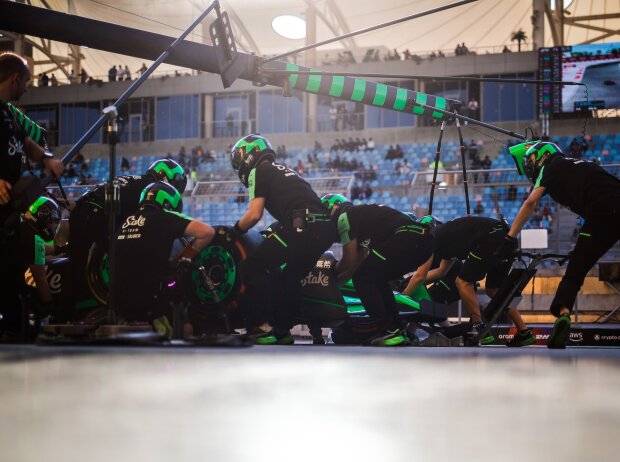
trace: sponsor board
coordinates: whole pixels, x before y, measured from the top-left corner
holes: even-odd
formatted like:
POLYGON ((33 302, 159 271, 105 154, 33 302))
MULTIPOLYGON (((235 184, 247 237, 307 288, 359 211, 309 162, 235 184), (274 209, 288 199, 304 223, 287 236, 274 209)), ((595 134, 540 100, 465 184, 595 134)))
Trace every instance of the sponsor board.
MULTIPOLYGON (((582 326, 580 327, 572 327, 567 342, 567 346, 583 346, 620 347, 620 325, 616 328, 606 328, 582 326)), ((496 338, 492 345, 504 345, 514 337, 516 330, 514 327, 500 327, 491 328, 491 334, 496 338)), ((535 345, 545 346, 552 331, 553 325, 539 326, 530 327, 536 337, 536 341, 535 345)))

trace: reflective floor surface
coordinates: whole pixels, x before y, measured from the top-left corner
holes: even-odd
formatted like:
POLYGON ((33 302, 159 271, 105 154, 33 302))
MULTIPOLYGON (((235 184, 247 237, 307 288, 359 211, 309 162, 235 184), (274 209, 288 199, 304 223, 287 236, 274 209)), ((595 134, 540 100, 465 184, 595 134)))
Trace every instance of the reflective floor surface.
POLYGON ((0 346, 0 460, 4 462, 83 461, 342 461, 620 461, 620 350, 574 349, 553 352, 543 348, 404 348, 394 349, 298 345, 286 347, 258 347, 234 349, 197 348, 0 346))

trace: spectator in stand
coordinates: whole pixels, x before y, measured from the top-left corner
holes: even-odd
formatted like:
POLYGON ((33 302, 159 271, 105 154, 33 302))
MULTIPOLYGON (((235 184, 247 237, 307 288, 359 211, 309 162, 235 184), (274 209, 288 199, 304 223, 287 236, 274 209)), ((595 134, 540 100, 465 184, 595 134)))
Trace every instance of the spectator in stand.
POLYGON ((569 146, 568 152, 568 156, 577 159, 581 159, 589 147, 587 142, 584 137, 575 137, 571 142, 569 146))
POLYGON ((368 149, 367 146, 367 142, 366 138, 362 138, 360 145, 358 149, 360 152, 369 150, 368 149))
POLYGON ((303 163, 301 159, 298 159, 297 164, 295 169, 297 173, 301 176, 303 176, 304 171, 304 167, 303 163))
POLYGON ((470 160, 470 161, 474 161, 479 154, 479 148, 476 142, 472 139, 469 144, 468 147, 468 156, 470 160))
POLYGON ((71 69, 71 71, 68 77, 69 84, 71 84, 72 85, 77 83, 77 77, 75 74, 75 73, 74 69, 71 69))
POLYGON ((171 152, 168 152, 166 156, 165 155, 165 159, 173 160, 173 156, 172 156, 171 152))
POLYGON ((89 77, 87 73, 83 67, 80 71, 79 77, 80 79, 80 83, 83 84, 87 83, 89 77))
POLYGON ((407 48, 403 53, 403 59, 406 60, 410 60, 411 58, 411 54, 409 50, 407 48))
POLYGON ((361 189, 358 183, 354 183, 356 184, 351 188, 351 200, 354 201, 360 198, 361 189))
POLYGON ((185 167, 186 163, 186 153, 185 148, 186 147, 182 146, 179 151, 178 156, 178 163, 183 167, 185 167))
POLYGON ((335 139, 335 140, 331 147, 330 148, 330 152, 337 152, 340 148, 340 143, 339 139, 335 139))
POLYGON ((338 110, 332 105, 329 110, 329 117, 332 124, 332 127, 334 131, 338 131, 338 110))
POLYGON ((477 215, 482 215, 484 212, 484 207, 481 199, 478 199, 476 203, 476 205, 474 209, 474 214, 477 215))
POLYGON ((509 53, 512 51, 505 45, 502 51, 502 53, 509 53))
POLYGON ((438 59, 439 58, 441 58, 445 57, 445 55, 440 49, 437 54, 438 59))
POLYGON ((548 219, 550 223, 553 221, 554 215, 549 205, 545 205, 543 209, 542 214, 543 217, 548 219))
POLYGON ((346 144, 346 151, 349 152, 354 152, 356 149, 354 141, 352 137, 349 137, 349 139, 347 143, 346 144))
POLYGON ((375 148, 376 147, 375 142, 372 137, 369 137, 367 144, 366 150, 369 151, 373 151, 375 148))
POLYGON ((477 118, 478 116, 478 112, 479 106, 478 102, 474 97, 470 98, 467 106, 468 110, 469 117, 473 118, 477 118))
POLYGON ((393 145, 390 145, 387 151, 386 157, 385 158, 386 160, 390 160, 395 158, 395 150, 393 145))
POLYGON ((142 75, 147 71, 147 67, 146 67, 145 63, 143 63, 139 70, 137 72, 141 75, 142 75))
POLYGON ((245 193, 244 188, 240 186, 237 193, 235 200, 236 203, 240 204, 245 202, 245 198, 247 197, 245 193))
POLYGON ((406 175, 410 173, 411 172, 411 168, 409 164, 408 163, 407 159, 405 159, 401 168, 401 173, 402 175, 406 175))
POLYGON ((320 153, 322 149, 322 145, 316 140, 315 139, 313 153, 316 154, 320 153))
POLYGON ((366 183, 364 183, 361 189, 359 197, 360 200, 368 200, 372 197, 373 191, 370 186, 366 183))
POLYGON ((131 80, 131 72, 128 67, 129 66, 125 65, 124 70, 124 80, 129 81, 131 80))
POLYGON ((118 73, 117 69, 115 65, 114 65, 109 69, 108 74, 108 76, 109 82, 113 82, 117 80, 117 73, 118 73))
POLYGON ((506 201, 510 201, 512 202, 517 200, 517 196, 518 192, 516 186, 513 184, 511 184, 508 189, 506 195, 506 201))
MULTIPOLYGON (((486 170, 490 170, 492 165, 492 161, 487 154, 483 160, 482 159, 481 165, 482 169, 486 170)), ((485 171, 484 176, 484 182, 487 183, 489 182, 489 173, 485 171)))
POLYGON ((125 172, 130 170, 130 164, 128 159, 126 158, 128 157, 123 156, 121 162, 121 171, 125 172))
POLYGON ((397 144, 395 148, 395 154, 394 152, 395 157, 400 159, 404 158, 404 152, 399 144, 397 144))
POLYGON ((58 86, 59 83, 56 77, 55 78, 55 74, 52 73, 50 80, 51 86, 55 87, 58 86))

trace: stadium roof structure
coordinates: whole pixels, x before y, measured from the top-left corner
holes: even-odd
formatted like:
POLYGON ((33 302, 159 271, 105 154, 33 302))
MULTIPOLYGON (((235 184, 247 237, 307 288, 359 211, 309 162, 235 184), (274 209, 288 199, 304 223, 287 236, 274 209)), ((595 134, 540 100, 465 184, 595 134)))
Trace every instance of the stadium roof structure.
MULTIPOLYGON (((523 50, 533 50, 533 5, 537 3, 547 7, 544 43, 537 46, 553 46, 558 40, 557 29, 550 25, 555 0, 479 0, 451 9, 323 46, 316 51, 316 65, 347 50, 359 61, 369 49, 379 49, 382 56, 395 49, 402 54, 405 49, 421 56, 440 49, 448 56, 458 44, 465 43, 469 50, 479 54, 500 52, 506 45, 516 51, 517 43, 512 40, 514 31, 523 30, 527 38, 520 44, 523 50)), ((448 0, 385 0, 378 2, 371 0, 220 0, 221 9, 229 14, 239 50, 263 56, 273 56, 313 43, 455 2, 448 0), (308 34, 305 39, 287 39, 277 34, 272 26, 274 18, 281 15, 291 15, 306 19, 308 34)), ((25 0, 32 5, 175 37, 194 20, 211 4, 210 0, 25 0)), ((619 41, 620 18, 618 0, 565 0, 563 42, 568 45, 598 41, 619 41)), ((67 73, 78 54, 78 47, 26 36, 34 47, 35 73, 57 70, 60 62, 67 73)), ((90 75, 105 76, 112 65, 127 65, 134 72, 143 64, 140 59, 79 47, 80 64, 90 75)), ((196 29, 187 40, 211 44, 208 29, 211 20, 209 16, 201 29, 196 29)), ((163 65, 160 71, 172 71, 173 66, 163 65)))

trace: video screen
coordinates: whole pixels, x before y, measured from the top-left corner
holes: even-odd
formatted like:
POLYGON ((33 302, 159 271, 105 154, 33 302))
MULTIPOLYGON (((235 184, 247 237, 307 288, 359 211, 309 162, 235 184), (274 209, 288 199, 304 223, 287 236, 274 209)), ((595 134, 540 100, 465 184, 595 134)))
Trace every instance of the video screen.
POLYGON ((561 52, 562 80, 578 82, 587 84, 587 89, 583 86, 563 86, 561 93, 561 112, 565 113, 606 109, 620 108, 620 42, 610 43, 578 45, 567 47, 562 47, 561 52))

